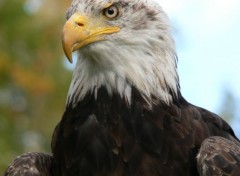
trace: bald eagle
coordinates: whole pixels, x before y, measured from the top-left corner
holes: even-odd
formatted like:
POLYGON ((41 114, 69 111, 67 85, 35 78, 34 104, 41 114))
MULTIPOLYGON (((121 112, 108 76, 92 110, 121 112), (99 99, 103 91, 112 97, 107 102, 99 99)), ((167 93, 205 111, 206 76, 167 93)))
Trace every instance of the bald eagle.
POLYGON ((62 118, 54 132, 52 142, 52 156, 39 153, 27 153, 14 160, 5 173, 5 176, 22 175, 79 176, 209 176, 240 175, 240 144, 230 126, 218 116, 202 108, 194 106, 185 100, 181 94, 177 69, 177 56, 168 18, 159 5, 152 0, 73 0, 72 4, 67 13, 67 21, 64 27, 62 37, 63 48, 68 59, 72 63, 72 52, 76 51, 78 55, 77 61, 67 99, 66 108, 62 118))

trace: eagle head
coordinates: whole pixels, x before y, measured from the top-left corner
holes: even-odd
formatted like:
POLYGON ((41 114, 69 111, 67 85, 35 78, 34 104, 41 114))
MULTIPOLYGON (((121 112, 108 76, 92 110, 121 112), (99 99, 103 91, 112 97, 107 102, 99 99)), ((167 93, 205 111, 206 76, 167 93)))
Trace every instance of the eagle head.
POLYGON ((73 0, 72 4, 67 13, 67 21, 64 26, 62 36, 62 41, 64 52, 71 63, 72 61, 72 52, 77 50, 78 58, 68 96, 68 102, 75 103, 82 100, 89 91, 97 98, 97 93, 100 87, 105 87, 111 97, 112 93, 117 93, 131 104, 132 99, 131 94, 133 88, 138 90, 147 103, 151 105, 160 101, 168 104, 177 96, 179 87, 178 80, 175 46, 171 33, 171 29, 168 18, 159 5, 152 0, 73 0))

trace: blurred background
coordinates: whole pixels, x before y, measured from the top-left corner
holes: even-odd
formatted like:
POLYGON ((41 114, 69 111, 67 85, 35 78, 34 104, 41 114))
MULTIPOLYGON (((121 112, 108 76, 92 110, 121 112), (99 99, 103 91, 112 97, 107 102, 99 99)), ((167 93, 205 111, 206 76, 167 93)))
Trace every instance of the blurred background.
MULTIPOLYGON (((57 123, 61 118, 64 111, 67 92, 71 80, 72 70, 74 66, 67 63, 61 47, 61 30, 65 20, 65 13, 72 0, 0 0, 0 154, 0 176, 9 163, 18 155, 24 152, 33 151, 50 152, 50 146, 52 133, 57 123)), ((210 110, 220 115, 231 124, 240 138, 240 131, 240 37, 240 0, 158 0, 171 19, 179 57, 179 70, 182 92, 188 101, 194 104, 210 110)))

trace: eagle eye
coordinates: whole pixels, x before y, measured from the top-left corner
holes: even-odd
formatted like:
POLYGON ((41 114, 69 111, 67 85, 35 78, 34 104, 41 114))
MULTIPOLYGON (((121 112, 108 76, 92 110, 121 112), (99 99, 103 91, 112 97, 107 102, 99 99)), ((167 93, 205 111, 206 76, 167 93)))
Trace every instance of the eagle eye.
POLYGON ((117 17, 119 14, 119 8, 118 7, 113 5, 114 6, 111 6, 107 8, 106 7, 103 11, 103 15, 109 19, 113 19, 117 17))

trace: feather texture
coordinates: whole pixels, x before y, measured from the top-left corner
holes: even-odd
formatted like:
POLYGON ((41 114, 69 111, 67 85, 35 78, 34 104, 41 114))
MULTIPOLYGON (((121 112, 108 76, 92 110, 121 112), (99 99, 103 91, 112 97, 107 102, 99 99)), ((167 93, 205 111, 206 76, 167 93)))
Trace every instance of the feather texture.
POLYGON ((26 153, 19 156, 11 163, 5 172, 4 176, 52 176, 52 174, 51 172, 53 159, 51 155, 41 153, 33 152, 31 153, 26 153))
POLYGON ((239 176, 240 172, 240 149, 239 145, 236 141, 232 140, 231 141, 224 138, 217 136, 213 136, 215 137, 210 137, 203 141, 202 145, 201 146, 200 151, 197 157, 198 161, 198 168, 200 176, 239 176))
POLYGON ((56 129, 54 137, 55 141, 52 147, 54 156, 56 159, 56 166, 59 170, 57 175, 64 175, 73 176, 80 175, 93 176, 97 175, 102 176, 113 176, 117 175, 126 176, 176 176, 189 176, 198 175, 196 157, 202 143, 207 138, 211 136, 221 136, 237 143, 237 140, 232 130, 228 124, 216 115, 204 109, 193 106, 186 101, 182 97, 170 106, 160 102, 150 110, 143 105, 147 103, 136 88, 132 88, 132 104, 130 105, 117 94, 109 96, 106 88, 100 88, 97 100, 90 92, 84 99, 78 103, 76 107, 69 104, 60 123, 56 129))

